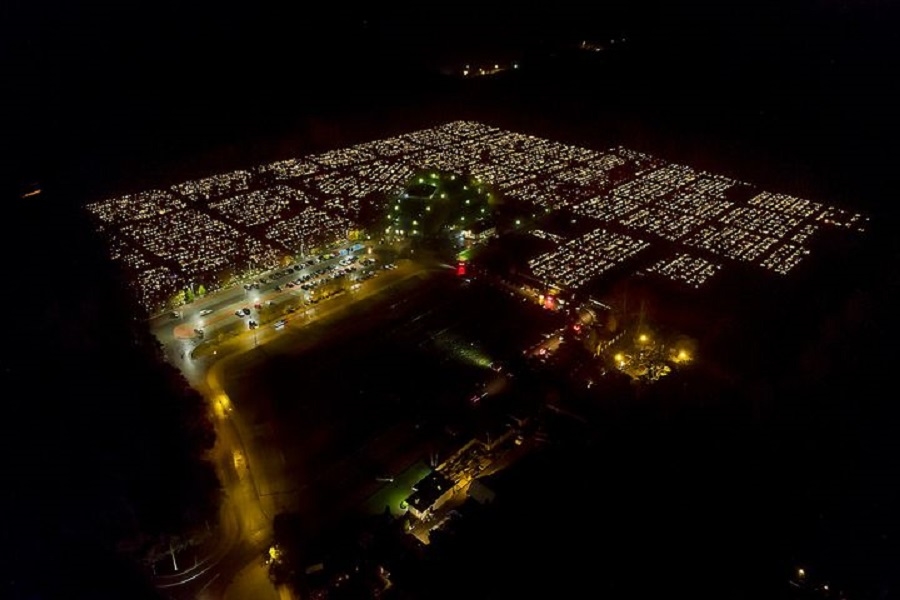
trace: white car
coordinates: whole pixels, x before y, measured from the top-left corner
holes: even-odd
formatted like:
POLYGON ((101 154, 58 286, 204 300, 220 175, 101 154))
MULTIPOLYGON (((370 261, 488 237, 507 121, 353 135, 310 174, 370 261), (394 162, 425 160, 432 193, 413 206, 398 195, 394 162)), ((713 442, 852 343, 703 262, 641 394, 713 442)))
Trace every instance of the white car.
POLYGON ((204 309, 199 312, 200 317, 201 316, 206 316, 213 313, 214 311, 211 309, 204 309))

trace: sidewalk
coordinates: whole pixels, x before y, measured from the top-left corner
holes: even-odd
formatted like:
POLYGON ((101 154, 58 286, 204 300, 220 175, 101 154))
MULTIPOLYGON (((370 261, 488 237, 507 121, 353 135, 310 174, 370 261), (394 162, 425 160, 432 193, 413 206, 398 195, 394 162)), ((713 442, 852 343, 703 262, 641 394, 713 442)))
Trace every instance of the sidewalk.
POLYGON ((226 498, 220 507, 220 525, 217 532, 214 546, 205 557, 174 573, 163 574, 153 578, 153 585, 159 589, 175 588, 203 575, 216 566, 222 558, 226 556, 234 546, 238 538, 239 528, 233 506, 226 498))

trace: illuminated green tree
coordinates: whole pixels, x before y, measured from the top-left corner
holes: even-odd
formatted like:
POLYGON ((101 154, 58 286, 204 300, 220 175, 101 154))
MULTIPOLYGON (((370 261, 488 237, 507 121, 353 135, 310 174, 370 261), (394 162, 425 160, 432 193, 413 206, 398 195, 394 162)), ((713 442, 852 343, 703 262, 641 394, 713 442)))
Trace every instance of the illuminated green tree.
POLYGON ((186 299, 185 290, 180 290, 173 294, 170 300, 170 306, 179 306, 185 303, 186 299))

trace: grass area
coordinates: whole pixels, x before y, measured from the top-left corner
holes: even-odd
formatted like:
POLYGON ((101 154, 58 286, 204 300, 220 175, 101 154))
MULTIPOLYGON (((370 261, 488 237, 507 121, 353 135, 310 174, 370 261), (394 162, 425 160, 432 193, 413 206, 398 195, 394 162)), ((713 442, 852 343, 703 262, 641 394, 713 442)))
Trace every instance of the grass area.
POLYGON ((375 515, 384 513, 385 507, 390 507, 391 514, 396 517, 405 514, 407 509, 400 504, 413 493, 412 487, 430 473, 432 469, 423 463, 419 461, 394 477, 392 482, 388 482, 364 503, 363 509, 366 514, 375 515))

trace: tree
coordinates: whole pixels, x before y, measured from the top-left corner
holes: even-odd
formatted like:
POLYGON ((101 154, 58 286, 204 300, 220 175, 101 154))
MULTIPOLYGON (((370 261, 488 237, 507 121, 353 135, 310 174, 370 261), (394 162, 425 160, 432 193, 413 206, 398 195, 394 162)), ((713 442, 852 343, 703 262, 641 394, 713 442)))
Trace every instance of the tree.
MULTIPOLYGON (((0 597, 39 597, 144 598, 137 557, 147 541, 168 535, 187 540, 199 539, 206 522, 216 523, 220 493, 215 471, 205 456, 214 439, 214 430, 203 400, 160 355, 158 342, 134 314, 119 272, 88 224, 78 225, 82 213, 70 214, 63 210, 52 217, 60 220, 53 236, 47 236, 48 250, 59 256, 62 280, 71 295, 35 298, 30 308, 44 328, 32 341, 13 327, 11 333, 24 340, 20 353, 30 359, 4 363, 0 373, 4 390, 28 390, 23 394, 10 393, 7 403, 17 417, 2 427, 3 455, 11 457, 6 474, 20 484, 5 499, 16 518, 7 521, 0 538, 5 548, 16 548, 17 557, 0 566, 0 597), (71 587, 65 595, 43 591, 60 584, 71 587), (34 593, 26 596, 11 587, 26 582, 34 593), (132 593, 120 589, 137 581, 132 593), (79 318, 62 319, 70 310, 79 318)), ((15 221, 25 228, 47 228, 47 216, 22 214, 15 221)), ((23 269, 40 269, 27 254, 22 256, 23 269)), ((184 303, 184 290, 169 299, 173 305, 184 303)))
POLYGON ((180 306, 186 303, 186 295, 185 290, 180 290, 173 294, 169 301, 169 306, 180 306))

